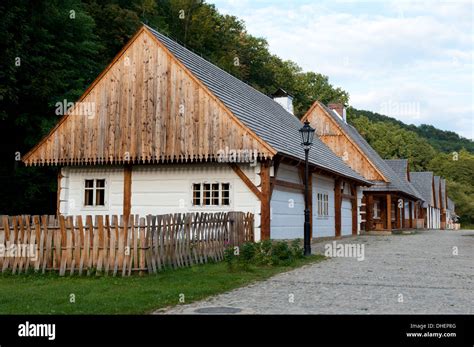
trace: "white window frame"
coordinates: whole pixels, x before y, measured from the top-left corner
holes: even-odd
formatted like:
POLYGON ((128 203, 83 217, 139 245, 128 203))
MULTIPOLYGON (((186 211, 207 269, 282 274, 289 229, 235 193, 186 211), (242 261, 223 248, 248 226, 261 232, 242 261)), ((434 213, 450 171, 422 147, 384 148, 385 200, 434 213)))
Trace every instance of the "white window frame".
POLYGON ((234 185, 232 181, 223 179, 222 180, 204 181, 200 180, 190 181, 190 208, 194 210, 227 210, 233 208, 233 189, 234 185), (219 205, 204 205, 204 184, 211 184, 211 194, 210 198, 212 204, 212 184, 219 184, 219 205), (229 184, 229 205, 222 205, 222 184, 229 184), (194 184, 200 184, 200 205, 194 205, 194 184))
POLYGON ((327 192, 323 192, 319 191, 321 192, 317 192, 316 196, 317 208, 317 214, 318 218, 322 218, 322 219, 330 217, 329 216, 329 193, 327 192))
POLYGON ((99 176, 91 175, 89 176, 83 177, 82 182, 81 192, 82 196, 82 206, 81 211, 103 211, 108 210, 109 200, 109 176, 99 176), (85 192, 86 188, 85 186, 87 180, 94 180, 93 195, 93 200, 95 204, 96 196, 96 180, 104 180, 104 205, 85 205, 85 192))

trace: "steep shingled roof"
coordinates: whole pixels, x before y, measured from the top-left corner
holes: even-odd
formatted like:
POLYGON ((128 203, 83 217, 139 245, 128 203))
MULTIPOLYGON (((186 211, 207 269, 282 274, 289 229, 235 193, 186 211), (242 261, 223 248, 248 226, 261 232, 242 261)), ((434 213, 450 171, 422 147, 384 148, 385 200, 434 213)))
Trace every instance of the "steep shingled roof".
POLYGON ((345 122, 332 110, 320 102, 320 104, 325 110, 351 138, 370 160, 382 173, 390 182, 386 182, 378 181, 372 186, 363 190, 370 191, 399 191, 418 199, 419 195, 404 182, 380 156, 367 142, 353 126, 345 122))
POLYGON ((433 182, 433 172, 410 172, 410 178, 412 184, 422 196, 425 202, 423 207, 427 207, 427 205, 434 206, 432 182, 433 182))
MULTIPOLYGON (((150 27, 145 27, 188 69, 215 95, 224 103, 235 116, 267 143, 280 153, 304 161, 304 152, 301 146, 301 140, 299 130, 302 126, 300 120, 286 110, 272 99, 206 60, 150 27)), ((372 184, 348 166, 327 147, 320 139, 315 136, 314 143, 309 156, 310 163, 320 168, 364 183, 368 185, 372 184)))
POLYGON ((408 167, 408 160, 406 159, 392 159, 388 160, 384 160, 400 178, 413 193, 416 196, 421 200, 424 200, 422 195, 421 194, 411 183, 408 179, 407 177, 408 167))

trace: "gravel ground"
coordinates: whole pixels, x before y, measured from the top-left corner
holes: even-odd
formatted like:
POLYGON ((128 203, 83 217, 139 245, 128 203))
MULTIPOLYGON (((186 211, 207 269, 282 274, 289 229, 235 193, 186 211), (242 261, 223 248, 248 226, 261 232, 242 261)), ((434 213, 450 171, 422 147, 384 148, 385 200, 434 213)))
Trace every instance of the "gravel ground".
MULTIPOLYGON (((322 262, 302 267, 292 271, 274 276, 270 279, 222 294, 206 300, 187 305, 181 305, 160 313, 177 314, 200 314, 194 310, 211 309, 212 313, 218 313, 224 308, 240 308, 240 313, 261 314, 455 314, 474 314, 474 231, 437 231, 421 231, 413 235, 359 236, 337 240, 337 244, 357 244, 364 245, 364 260, 360 261, 353 257, 334 257, 322 262)), ((313 244, 313 253, 324 253, 326 244, 332 244, 332 240, 313 244)))

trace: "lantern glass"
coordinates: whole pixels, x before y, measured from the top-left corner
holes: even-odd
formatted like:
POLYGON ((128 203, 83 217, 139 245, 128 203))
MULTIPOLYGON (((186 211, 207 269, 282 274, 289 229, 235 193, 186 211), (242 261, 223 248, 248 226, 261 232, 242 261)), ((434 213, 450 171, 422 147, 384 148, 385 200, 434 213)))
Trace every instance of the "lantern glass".
POLYGON ((299 130, 301 134, 302 138, 302 145, 307 148, 311 147, 313 143, 314 134, 315 130, 310 125, 309 121, 306 121, 303 127, 299 130))

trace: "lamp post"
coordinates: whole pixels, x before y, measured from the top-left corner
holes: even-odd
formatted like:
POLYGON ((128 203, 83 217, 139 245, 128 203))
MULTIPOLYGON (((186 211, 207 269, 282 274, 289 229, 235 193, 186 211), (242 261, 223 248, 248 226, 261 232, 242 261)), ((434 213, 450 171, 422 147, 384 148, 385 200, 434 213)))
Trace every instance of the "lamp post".
POLYGON ((308 257, 311 253, 310 228, 310 219, 309 202, 310 196, 308 181, 309 183, 309 167, 308 158, 309 150, 313 143, 313 139, 315 130, 310 125, 309 121, 306 121, 303 127, 299 131, 302 137, 302 145, 304 149, 305 153, 305 207, 304 214, 305 218, 304 227, 304 255, 308 257))

